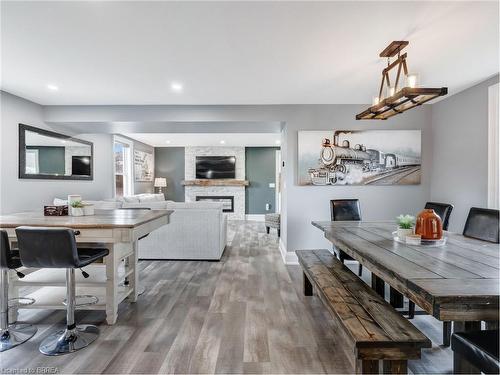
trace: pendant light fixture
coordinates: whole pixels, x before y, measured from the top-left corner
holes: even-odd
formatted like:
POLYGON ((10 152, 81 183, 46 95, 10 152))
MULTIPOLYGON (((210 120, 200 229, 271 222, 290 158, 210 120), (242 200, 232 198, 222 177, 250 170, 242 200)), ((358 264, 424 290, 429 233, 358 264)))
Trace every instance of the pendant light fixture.
POLYGON ((388 66, 382 70, 382 79, 378 96, 373 98, 372 106, 355 116, 357 120, 383 120, 406 111, 436 98, 447 94, 447 87, 435 88, 426 88, 418 86, 418 74, 408 73, 406 59, 408 54, 400 52, 410 43, 407 41, 394 41, 382 51, 379 56, 383 58, 387 58, 388 66), (395 82, 391 84, 389 72, 397 66, 397 72, 395 82), (391 58, 397 56, 397 59, 391 62, 391 58), (401 78, 402 72, 404 76, 403 81, 401 78), (400 83, 403 87, 399 89, 400 83))

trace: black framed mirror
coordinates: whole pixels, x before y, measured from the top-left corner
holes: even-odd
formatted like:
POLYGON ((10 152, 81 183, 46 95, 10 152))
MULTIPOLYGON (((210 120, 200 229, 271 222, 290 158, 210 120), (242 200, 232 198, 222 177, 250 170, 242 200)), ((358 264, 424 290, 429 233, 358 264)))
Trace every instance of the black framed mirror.
POLYGON ((70 180, 93 180, 93 143, 58 133, 22 124, 19 124, 19 179, 47 179, 70 180))

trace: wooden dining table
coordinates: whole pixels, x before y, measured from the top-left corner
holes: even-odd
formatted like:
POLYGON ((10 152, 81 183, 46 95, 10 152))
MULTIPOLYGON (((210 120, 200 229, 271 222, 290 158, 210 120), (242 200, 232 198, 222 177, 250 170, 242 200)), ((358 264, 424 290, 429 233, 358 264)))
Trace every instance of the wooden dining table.
MULTIPOLYGON (((93 216, 44 216, 42 212, 26 212, 9 214, 0 216, 0 228, 7 231, 12 247, 17 241, 15 230, 17 226, 62 227, 71 228, 78 232, 75 237, 78 245, 109 248, 109 255, 104 258, 103 263, 97 263, 86 266, 85 270, 90 276, 85 278, 77 271, 76 276, 77 295, 94 295, 98 297, 98 303, 83 308, 88 309, 106 310, 106 323, 114 325, 118 316, 118 305, 127 298, 131 302, 137 301, 139 280, 137 243, 140 238, 169 223, 169 218, 173 211, 169 210, 96 210, 93 216)), ((20 287, 35 287, 35 291, 28 296, 34 299, 36 303, 23 308, 65 309, 64 301, 66 294, 65 269, 22 269, 26 275, 23 279, 18 278, 15 272, 10 273, 9 298, 18 297, 20 287)))
POLYGON ((375 278, 383 281, 418 305, 429 314, 442 321, 453 321, 454 331, 463 331, 479 329, 481 321, 486 321, 489 326, 498 326, 500 289, 499 285, 500 259, 499 245, 466 237, 456 233, 444 232, 447 240, 443 246, 433 247, 418 245, 410 245, 394 241, 392 233, 397 229, 393 222, 312 221, 312 225, 323 231, 325 237, 336 247, 346 253, 372 272, 375 278))

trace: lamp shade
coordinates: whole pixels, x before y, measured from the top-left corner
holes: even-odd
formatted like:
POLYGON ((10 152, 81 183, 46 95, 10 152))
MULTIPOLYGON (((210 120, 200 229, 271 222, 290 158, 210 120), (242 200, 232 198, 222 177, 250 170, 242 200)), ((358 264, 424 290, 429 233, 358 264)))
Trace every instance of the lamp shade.
POLYGON ((167 187, 167 183, 166 178, 158 177, 160 178, 155 178, 154 183, 154 187, 167 187))

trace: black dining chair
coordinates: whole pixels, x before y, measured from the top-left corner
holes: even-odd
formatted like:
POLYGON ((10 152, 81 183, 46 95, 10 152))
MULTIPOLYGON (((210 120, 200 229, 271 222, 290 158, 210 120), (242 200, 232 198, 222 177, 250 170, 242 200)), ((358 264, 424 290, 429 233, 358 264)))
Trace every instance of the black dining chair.
MULTIPOLYGON (((454 207, 452 204, 435 202, 426 202, 424 209, 433 209, 436 214, 442 219, 443 230, 448 230, 450 216, 452 211, 454 207)), ((443 321, 443 346, 448 347, 450 344, 452 325, 451 321, 443 321)), ((408 319, 413 319, 415 315, 415 309, 416 307, 413 301, 409 300, 408 313, 408 319)))
MULTIPOLYGON (((53 333, 44 339, 39 347, 41 353, 47 355, 60 355, 74 352, 84 348, 97 339, 99 331, 95 325, 76 325, 75 320, 76 296, 75 269, 84 267, 108 255, 110 250, 103 248, 77 248, 75 236, 80 233, 69 228, 55 228, 22 226, 15 229, 18 241, 20 256, 23 266, 35 268, 61 268, 66 269, 66 298, 65 302, 67 311, 66 328, 53 333)), ((97 297, 87 296, 95 300, 85 305, 97 303, 97 297)), ((89 276, 82 271, 85 277, 89 276)))
POLYGON ((499 244, 499 210, 474 207, 472 207, 469 212, 463 231, 463 236, 499 244))
MULTIPOLYGON (((361 213, 360 204, 358 199, 335 199, 330 201, 331 215, 331 221, 362 221, 361 213)), ((356 260, 338 248, 338 256, 342 263, 346 260, 356 260)), ((363 268, 361 264, 359 264, 358 269, 358 275, 362 277, 362 272, 363 268)))
POLYGON ((452 204, 433 202, 427 202, 424 208, 427 209, 433 209, 436 214, 441 218, 442 222, 442 229, 446 231, 448 230, 449 223, 449 219, 452 211, 454 207, 452 204))
POLYGON ((499 343, 499 330, 478 330, 480 331, 459 332, 453 334, 451 344, 454 356, 453 373, 458 374, 471 373, 500 374, 499 343))
MULTIPOLYGON (((15 270, 20 278, 25 276, 16 269, 23 267, 19 257, 19 253, 11 250, 8 235, 5 230, 1 230, 0 233, 0 352, 11 349, 25 342, 35 335, 37 328, 30 324, 9 324, 8 318, 9 312, 9 302, 13 302, 13 299, 9 299, 8 293, 9 289, 9 270, 15 270)), ((30 298, 16 298, 17 302, 22 299, 29 301, 24 305, 36 302, 30 298)))

